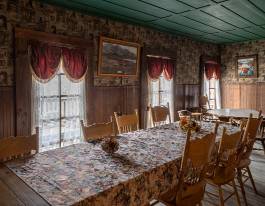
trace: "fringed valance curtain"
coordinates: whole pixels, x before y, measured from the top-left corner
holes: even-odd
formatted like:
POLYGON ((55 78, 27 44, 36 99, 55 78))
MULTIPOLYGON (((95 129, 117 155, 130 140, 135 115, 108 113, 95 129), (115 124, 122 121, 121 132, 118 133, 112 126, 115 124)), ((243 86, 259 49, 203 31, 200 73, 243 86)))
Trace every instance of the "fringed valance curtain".
POLYGON ((55 75, 59 67, 62 58, 63 64, 63 68, 67 77, 73 82, 77 82, 81 80, 85 76, 87 68, 87 63, 86 54, 84 50, 80 49, 71 49, 60 47, 55 46, 44 43, 35 42, 30 44, 29 51, 30 64, 32 69, 33 75, 37 80, 43 83, 48 81, 52 79, 55 75))
POLYGON ((72 81, 77 82, 75 81, 80 81, 84 76, 86 72, 87 68, 87 62, 85 56, 85 52, 82 50, 78 49, 74 49, 62 48, 63 63, 65 72, 72 81))
POLYGON ((53 78, 55 75, 58 69, 60 61, 61 55, 61 50, 60 48, 55 46, 51 46, 47 44, 33 43, 30 48, 30 62, 33 74, 36 79, 41 82, 46 82, 53 78))
POLYGON ((205 69, 205 74, 207 79, 209 80, 213 78, 218 79, 216 80, 220 79, 221 73, 220 63, 219 65, 217 62, 213 61, 207 61, 204 63, 205 69))
POLYGON ((156 80, 158 79, 160 75, 164 72, 164 76, 167 80, 171 80, 173 77, 174 64, 172 60, 171 59, 167 59, 154 57, 148 57, 148 74, 151 79, 156 80))

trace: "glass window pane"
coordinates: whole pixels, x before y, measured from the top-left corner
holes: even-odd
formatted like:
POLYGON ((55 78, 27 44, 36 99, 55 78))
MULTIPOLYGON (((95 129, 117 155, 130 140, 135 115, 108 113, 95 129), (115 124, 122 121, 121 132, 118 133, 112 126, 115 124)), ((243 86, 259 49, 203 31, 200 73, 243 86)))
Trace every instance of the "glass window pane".
POLYGON ((210 88, 215 88, 215 81, 217 81, 213 78, 209 81, 210 85, 209 84, 210 88))
POLYGON ((215 100, 211 100, 209 101, 210 107, 210 109, 215 109, 216 108, 215 104, 215 100))
POLYGON ((61 106, 62 122, 61 126, 62 130, 61 132, 62 142, 62 146, 65 146, 80 142, 81 140, 80 116, 81 114, 80 106, 81 102, 81 83, 74 83, 69 80, 65 75, 61 75, 61 90, 62 94, 61 101, 61 106))
POLYGON ((59 81, 58 76, 55 76, 54 78, 47 83, 43 84, 39 84, 38 88, 40 96, 39 95, 40 100, 39 111, 35 111, 39 113, 40 138, 40 151, 44 151, 57 148, 60 146, 60 131, 59 124, 60 126, 59 97, 59 81))
POLYGON ((216 95, 215 94, 215 89, 210 89, 209 92, 209 99, 215 99, 216 95))

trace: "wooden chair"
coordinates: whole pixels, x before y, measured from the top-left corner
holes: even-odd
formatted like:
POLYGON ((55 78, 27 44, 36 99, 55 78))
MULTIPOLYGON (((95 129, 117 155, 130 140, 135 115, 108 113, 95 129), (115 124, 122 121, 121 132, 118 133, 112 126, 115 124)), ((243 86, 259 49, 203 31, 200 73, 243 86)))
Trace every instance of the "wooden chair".
POLYGON ((205 181, 205 177, 206 169, 208 165, 210 158, 211 151, 214 145, 215 139, 215 133, 208 134, 202 138, 197 138, 194 140, 190 139, 191 134, 189 129, 187 134, 186 145, 183 154, 180 171, 179 172, 179 180, 176 186, 164 193, 160 195, 157 199, 164 204, 168 206, 189 206, 200 205, 204 195, 206 182, 205 181))
MULTIPOLYGON (((255 141, 256 139, 256 141, 260 141, 262 145, 264 153, 265 155, 265 136, 264 138, 265 130, 265 119, 263 119, 261 123, 259 130, 260 129, 259 133, 260 131, 260 137, 256 137, 255 141)), ((263 116, 262 115, 262 112, 260 109, 259 114, 258 118, 259 117, 263 116)))
POLYGON ((119 134, 124 133, 130 132, 134 131, 139 130, 139 121, 138 112, 136 108, 135 111, 133 114, 117 116, 119 115, 115 112, 114 111, 114 115, 118 131, 119 134))
POLYGON ((40 128, 36 127, 36 134, 29 136, 20 136, 12 137, 14 136, 0 138, 0 162, 3 162, 14 159, 29 156, 35 154, 39 152, 39 129, 40 128))
POLYGON ((253 149, 254 141, 255 143, 257 133, 263 119, 262 115, 258 118, 252 118, 252 114, 250 114, 246 124, 243 120, 241 127, 244 132, 243 139, 242 137, 241 151, 240 160, 237 166, 237 178, 240 184, 241 190, 243 197, 245 203, 247 204, 246 193, 245 195, 244 185, 246 181, 250 180, 253 188, 256 194, 258 193, 250 170, 249 166, 251 163, 250 156, 253 149))
POLYGON ((260 127, 260 137, 256 137, 256 141, 260 141, 262 145, 264 152, 265 155, 265 136, 264 138, 265 132, 265 121, 263 118, 263 120, 260 127))
POLYGON ((240 199, 237 190, 235 182, 236 171, 236 167, 238 162, 238 147, 241 140, 241 132, 238 132, 230 135, 226 134, 226 128, 224 128, 222 138, 219 144, 218 152, 216 158, 215 162, 213 162, 212 166, 213 170, 208 173, 209 177, 207 178, 206 179, 208 184, 218 187, 218 189, 219 195, 217 195, 208 191, 207 190, 207 194, 215 196, 218 196, 220 201, 220 205, 223 206, 227 200, 231 198, 234 194, 235 195, 237 203, 237 205, 240 205, 240 199), (223 193, 222 186, 226 185, 230 185, 230 183, 232 184, 233 192, 226 198, 224 198, 223 193))
POLYGON ((170 111, 169 107, 169 103, 167 103, 167 106, 158 106, 152 107, 150 104, 150 110, 151 114, 152 124, 153 126, 157 126, 162 125, 168 123, 171 123, 170 111), (168 119, 168 122, 167 121, 168 119))
POLYGON ((91 141, 100 140, 104 138, 104 137, 108 137, 114 135, 115 135, 114 127, 113 126, 113 122, 104 123, 100 123, 94 124, 87 126, 85 126, 83 120, 81 120, 80 123, 82 128, 84 139, 87 141, 91 141))
POLYGON ((199 102, 200 106, 202 112, 206 112, 207 111, 210 104, 209 103, 208 97, 206 96, 202 96, 201 95, 200 100, 199 102), (207 106, 208 104, 208 108, 207 106))

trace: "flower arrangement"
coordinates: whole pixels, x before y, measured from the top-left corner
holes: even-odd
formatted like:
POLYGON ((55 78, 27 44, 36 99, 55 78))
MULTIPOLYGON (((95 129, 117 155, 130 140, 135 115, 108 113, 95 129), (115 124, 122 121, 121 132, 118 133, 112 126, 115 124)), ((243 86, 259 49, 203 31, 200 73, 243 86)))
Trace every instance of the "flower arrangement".
POLYGON ((107 153, 113 154, 115 152, 119 149, 119 144, 115 136, 111 136, 109 137, 104 139, 101 144, 102 149, 107 153))
POLYGON ((186 132, 186 130, 187 132, 190 127, 191 131, 195 132, 199 132, 201 128, 201 127, 196 121, 192 120, 188 117, 181 117, 180 120, 179 124, 181 129, 186 132))

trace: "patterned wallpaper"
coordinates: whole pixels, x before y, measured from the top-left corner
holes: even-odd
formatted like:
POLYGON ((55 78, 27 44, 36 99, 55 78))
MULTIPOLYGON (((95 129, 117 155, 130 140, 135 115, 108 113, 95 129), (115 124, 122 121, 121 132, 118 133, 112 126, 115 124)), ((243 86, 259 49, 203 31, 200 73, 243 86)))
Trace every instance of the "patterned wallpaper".
POLYGON ((265 82, 265 40, 261 40, 257 41, 254 41, 234 44, 228 45, 223 45, 221 48, 221 62, 223 66, 222 69, 223 70, 222 75, 222 80, 223 82, 246 83, 265 82), (238 81, 237 75, 236 64, 238 55, 239 56, 251 55, 255 55, 257 54, 258 56, 258 78, 254 78, 248 79, 250 78, 240 78, 238 81))
POLYGON ((213 56, 218 54, 218 47, 214 44, 199 42, 183 37, 178 37, 158 31, 140 26, 132 25, 120 22, 88 15, 41 3, 37 1, 25 0, 0 0, 0 86, 11 86, 14 84, 13 49, 13 28, 16 26, 29 29, 51 33, 61 34, 69 36, 74 36, 86 39, 93 39, 94 45, 92 68, 94 72, 94 85, 99 86, 116 86, 130 84, 136 85, 139 84, 139 78, 133 78, 125 79, 115 78, 97 77, 98 41, 100 35, 123 40, 139 43, 144 47, 151 47, 157 49, 175 51, 177 71, 176 74, 177 84, 197 84, 199 81, 199 55, 206 54, 213 56))

